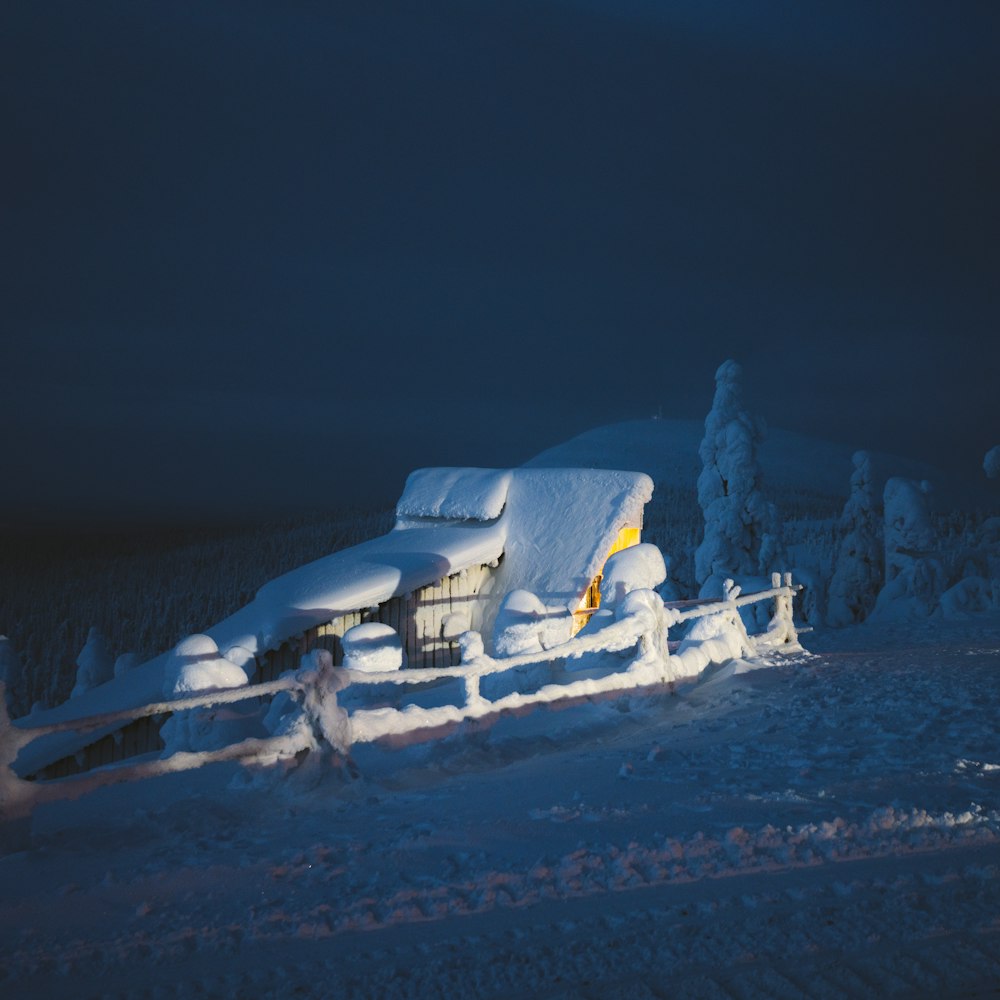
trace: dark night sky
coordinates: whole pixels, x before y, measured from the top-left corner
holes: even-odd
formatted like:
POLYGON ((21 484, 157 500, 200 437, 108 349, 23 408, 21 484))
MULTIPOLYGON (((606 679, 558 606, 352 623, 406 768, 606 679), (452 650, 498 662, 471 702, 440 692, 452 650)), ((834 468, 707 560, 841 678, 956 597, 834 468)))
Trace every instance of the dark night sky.
POLYGON ((773 425, 903 454, 974 475, 985 451, 1000 439, 1000 68, 1000 3, 824 3, 555 0, 238 0, 7 0, 0 15, 0 103, 4 136, 0 287, 3 302, 1 516, 175 517, 396 498, 408 469, 425 464, 509 465, 592 425, 639 416, 703 417, 711 401, 713 370, 728 356, 744 363, 749 403, 773 425))

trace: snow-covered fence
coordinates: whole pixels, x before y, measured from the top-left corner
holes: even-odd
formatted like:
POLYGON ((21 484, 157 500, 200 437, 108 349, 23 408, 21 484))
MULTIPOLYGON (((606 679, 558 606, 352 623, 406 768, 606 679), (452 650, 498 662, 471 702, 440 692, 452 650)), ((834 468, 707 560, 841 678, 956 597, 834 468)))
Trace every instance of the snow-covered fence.
POLYGON ((0 682, 0 820, 14 820, 30 812, 35 805, 50 800, 76 797, 106 785, 197 768, 212 763, 242 759, 276 762, 317 746, 319 739, 344 751, 342 731, 336 728, 336 691, 344 685, 343 671, 334 669, 329 661, 316 668, 307 668, 268 683, 232 689, 219 690, 37 727, 9 720, 3 700, 3 686, 0 682), (151 716, 232 704, 288 692, 299 692, 311 728, 299 727, 296 731, 269 738, 249 738, 211 751, 177 752, 163 758, 111 765, 61 779, 25 781, 17 776, 14 767, 20 750, 37 739, 66 732, 86 733, 112 730, 124 723, 151 716))
POLYGON ((366 672, 346 670, 350 685, 423 685, 433 681, 462 680, 464 691, 464 704, 425 708, 412 704, 402 708, 359 708, 350 714, 350 742, 355 744, 441 727, 513 709, 675 681, 698 674, 706 665, 764 649, 799 649, 792 614, 792 599, 800 587, 793 585, 790 574, 773 574, 771 589, 743 596, 728 582, 725 599, 682 607, 664 604, 652 590, 633 591, 622 602, 617 620, 599 631, 579 636, 545 650, 497 658, 486 656, 477 637, 465 643, 461 666, 413 671, 366 672), (625 668, 602 676, 556 681, 529 693, 513 692, 492 700, 484 696, 481 681, 490 676, 576 659, 591 653, 624 652, 632 648, 636 653, 625 668), (715 617, 729 625, 671 652, 668 629, 685 622, 715 617), (766 632, 753 638, 748 636, 738 614, 740 608, 773 599, 774 611, 766 632))
POLYGON ((36 804, 51 799, 75 797, 105 785, 196 768, 219 761, 248 760, 275 762, 325 744, 345 753, 351 745, 442 726, 518 708, 671 682, 698 674, 706 665, 770 649, 799 649, 792 614, 792 599, 799 587, 775 573, 771 589, 743 596, 729 581, 724 599, 694 604, 666 605, 653 590, 634 590, 616 608, 616 620, 598 630, 581 634, 549 649, 500 658, 486 656, 477 633, 465 633, 460 666, 414 670, 372 671, 334 667, 330 654, 320 650, 310 656, 307 666, 269 682, 170 699, 138 707, 39 726, 8 719, 0 683, 0 809, 5 820, 27 815, 36 804), (194 752, 179 751, 164 757, 110 765, 63 778, 27 781, 17 776, 14 765, 21 750, 36 739, 65 732, 100 733, 142 718, 271 697, 283 692, 290 692, 298 704, 270 738, 249 738, 217 749, 194 752), (482 692, 482 681, 487 677, 549 664, 568 663, 590 654, 622 653, 636 651, 623 670, 547 684, 529 693, 513 692, 491 699, 482 692), (455 679, 463 681, 463 703, 426 708, 412 704, 402 708, 358 708, 349 714, 338 704, 337 693, 350 685, 386 685, 420 686, 455 679), (739 608, 771 599, 775 605, 767 631, 750 638, 740 619, 739 608), (669 642, 670 628, 700 618, 713 624, 679 644, 669 642))

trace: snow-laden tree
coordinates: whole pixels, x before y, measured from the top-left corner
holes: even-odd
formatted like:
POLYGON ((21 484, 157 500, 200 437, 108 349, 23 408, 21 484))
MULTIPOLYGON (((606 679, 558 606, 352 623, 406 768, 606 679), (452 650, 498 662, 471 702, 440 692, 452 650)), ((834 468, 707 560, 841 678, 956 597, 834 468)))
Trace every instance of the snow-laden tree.
POLYGON ((884 518, 885 583, 877 598, 875 612, 884 617, 904 618, 925 617, 934 611, 946 582, 938 551, 937 538, 928 507, 929 483, 894 477, 887 481, 883 495, 884 518))
POLYGON ((77 668, 76 681, 71 693, 70 698, 79 696, 88 690, 111 679, 114 675, 114 660, 102 632, 96 627, 91 627, 85 644, 76 661, 77 668))
POLYGON ((114 663, 113 670, 113 676, 117 678, 134 669, 140 662, 140 658, 138 654, 130 651, 122 654, 117 657, 114 663))
POLYGON ((987 477, 992 479, 996 479, 1000 478, 1000 445, 996 445, 989 450, 984 457, 983 467, 987 477))
POLYGON ((9 639, 5 635, 0 635, 0 680, 5 686, 6 695, 5 700, 8 711, 13 715, 17 714, 16 709, 20 702, 22 691, 22 680, 21 663, 9 639))
POLYGON ((777 517, 773 506, 761 494, 757 451, 766 433, 763 421, 750 415, 744 407, 742 395, 742 369, 735 361, 726 360, 715 374, 716 390, 713 404, 705 422, 705 434, 699 449, 703 467, 697 482, 698 498, 705 520, 704 537, 695 554, 695 574, 703 596, 720 593, 723 579, 770 574, 778 557, 777 517))
POLYGON ((840 519, 842 537, 838 550, 834 572, 829 585, 826 620, 829 625, 840 627, 864 620, 873 609, 882 580, 883 553, 878 513, 874 498, 870 455, 864 451, 857 451, 852 458, 854 468, 850 482, 850 492, 840 519))

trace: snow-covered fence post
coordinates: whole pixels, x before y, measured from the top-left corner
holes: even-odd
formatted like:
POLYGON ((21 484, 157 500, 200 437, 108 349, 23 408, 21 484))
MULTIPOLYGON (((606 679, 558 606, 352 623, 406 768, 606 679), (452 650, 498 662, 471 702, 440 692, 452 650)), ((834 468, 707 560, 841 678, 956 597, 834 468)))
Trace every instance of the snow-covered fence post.
POLYGON ((638 589, 630 592, 616 608, 616 616, 619 621, 631 617, 637 617, 642 624, 642 630, 636 642, 636 655, 628 668, 633 671, 649 667, 656 669, 662 677, 666 675, 669 652, 668 630, 679 618, 673 609, 666 609, 661 597, 652 589, 638 589))
POLYGON ((483 700, 480 689, 480 676, 476 673, 470 673, 464 678, 465 702, 466 708, 483 700))
POLYGON ((335 668, 331 653, 324 649, 316 649, 302 658, 310 662, 295 676, 303 685, 303 709, 315 733, 340 753, 348 753, 351 743, 351 727, 348 713, 338 705, 336 692, 349 685, 349 678, 346 671, 335 668))
POLYGON ((798 637, 793 618, 793 588, 792 575, 789 571, 783 574, 775 572, 771 577, 772 590, 777 591, 774 598, 774 609, 772 617, 768 625, 766 635, 773 642, 785 645, 798 645, 798 637))
POLYGON ((480 673, 477 668, 490 659, 486 657, 481 633, 473 630, 469 630, 460 634, 457 640, 460 650, 460 662, 463 667, 469 668, 469 672, 463 678, 465 697, 465 706, 469 707, 484 701, 480 688, 480 673))

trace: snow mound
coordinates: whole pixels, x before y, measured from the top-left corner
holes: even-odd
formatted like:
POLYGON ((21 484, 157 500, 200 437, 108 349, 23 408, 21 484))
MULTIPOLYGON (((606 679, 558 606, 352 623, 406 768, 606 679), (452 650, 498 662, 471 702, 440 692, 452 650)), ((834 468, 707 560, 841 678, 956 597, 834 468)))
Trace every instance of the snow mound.
POLYGON ((524 589, 516 589, 505 595, 498 611, 494 627, 494 646, 496 654, 501 657, 527 653, 539 652, 543 650, 542 634, 545 626, 546 607, 536 595, 524 589))
POLYGON ((666 580, 666 567, 662 554, 657 546, 649 543, 641 543, 613 554, 606 562, 600 588, 602 605, 615 606, 624 596, 637 589, 654 589, 666 580))
POLYGON ((246 684, 248 680, 245 670, 221 656, 217 645, 211 637, 197 633, 180 641, 169 656, 164 672, 163 694, 168 697, 209 689, 238 687, 246 684))
POLYGON ((342 638, 344 656, 343 667, 350 669, 369 672, 378 672, 400 670, 403 665, 403 651, 399 635, 390 626, 377 622, 371 622, 358 625, 348 630, 342 638))

